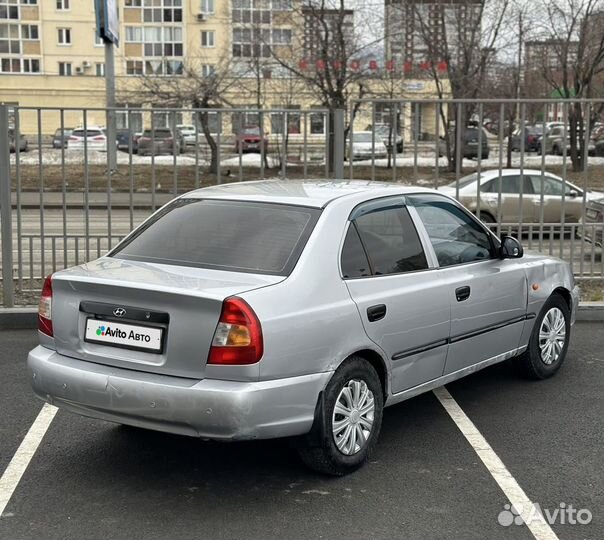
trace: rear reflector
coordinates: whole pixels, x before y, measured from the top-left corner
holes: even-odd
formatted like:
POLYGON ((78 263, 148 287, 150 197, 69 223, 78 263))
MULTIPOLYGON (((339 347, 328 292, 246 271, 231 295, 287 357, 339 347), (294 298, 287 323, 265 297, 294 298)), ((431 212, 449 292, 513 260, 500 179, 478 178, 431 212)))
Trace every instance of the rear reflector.
POLYGON ((52 276, 48 276, 45 280, 41 294, 39 303, 38 318, 38 327, 39 331, 53 338, 52 309, 52 298, 53 294, 52 289, 52 276))
POLYGON ((208 358, 208 364, 231 365, 246 365, 253 364, 259 361, 263 354, 263 338, 260 322, 251 307, 243 299, 236 297, 226 298, 223 303, 221 315, 214 335, 208 358))

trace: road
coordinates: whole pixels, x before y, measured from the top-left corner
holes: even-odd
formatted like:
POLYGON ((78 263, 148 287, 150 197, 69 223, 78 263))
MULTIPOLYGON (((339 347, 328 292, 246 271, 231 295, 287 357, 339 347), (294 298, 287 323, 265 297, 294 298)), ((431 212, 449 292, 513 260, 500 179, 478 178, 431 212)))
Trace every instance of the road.
MULTIPOLYGON (((377 451, 366 468, 339 480, 314 474, 303 467, 286 441, 221 444, 121 427, 59 411, 0 520, 0 538, 10 540, 49 539, 162 539, 171 538, 226 539, 384 538, 468 540, 534 538, 525 525, 500 526, 498 518, 508 500, 434 395, 429 393, 387 409, 377 451)), ((576 325, 566 364, 554 379, 536 383, 519 379, 509 364, 497 365, 448 386, 449 392, 476 426, 532 501, 551 512, 563 504, 589 510, 594 515, 590 525, 553 523, 554 539, 601 540, 604 536, 604 469, 602 465, 604 401, 604 334, 601 322, 576 325)), ((33 331, 0 332, 0 475, 4 470, 42 406, 30 393, 24 364, 27 351, 37 342, 33 331)))

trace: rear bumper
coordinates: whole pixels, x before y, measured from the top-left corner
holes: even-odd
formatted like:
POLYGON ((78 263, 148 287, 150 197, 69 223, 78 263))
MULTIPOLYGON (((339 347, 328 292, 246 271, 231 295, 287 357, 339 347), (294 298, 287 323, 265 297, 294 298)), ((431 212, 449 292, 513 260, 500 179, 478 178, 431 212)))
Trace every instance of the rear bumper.
POLYGON ((28 370, 31 384, 37 396, 51 404, 82 415, 144 428, 216 440, 238 440, 292 436, 306 433, 311 429, 318 397, 331 376, 331 372, 260 382, 242 382, 207 379, 201 381, 114 368, 66 357, 39 345, 28 354, 28 370))

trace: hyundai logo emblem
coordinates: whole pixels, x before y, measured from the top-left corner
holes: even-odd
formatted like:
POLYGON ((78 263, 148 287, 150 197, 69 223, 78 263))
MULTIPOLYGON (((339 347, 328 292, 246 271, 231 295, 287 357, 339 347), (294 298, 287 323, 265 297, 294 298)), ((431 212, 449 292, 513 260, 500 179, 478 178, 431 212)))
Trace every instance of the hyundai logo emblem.
POLYGON ((124 317, 126 314, 126 310, 123 308, 115 308, 113 311, 114 316, 119 317, 124 317))

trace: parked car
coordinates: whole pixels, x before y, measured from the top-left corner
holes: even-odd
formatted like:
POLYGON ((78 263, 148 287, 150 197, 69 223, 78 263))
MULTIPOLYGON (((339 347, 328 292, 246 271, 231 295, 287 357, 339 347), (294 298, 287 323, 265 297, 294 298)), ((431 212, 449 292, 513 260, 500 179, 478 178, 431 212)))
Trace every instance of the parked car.
POLYGON ((594 155, 600 157, 604 157, 604 137, 595 142, 594 145, 594 155))
POLYGON ((181 153, 179 138, 175 138, 173 132, 168 128, 157 128, 154 130, 148 129, 144 130, 138 141, 138 156, 167 154, 169 155, 181 153))
POLYGON ((266 132, 263 133, 263 137, 260 136, 261 131, 259 126, 245 126, 236 137, 234 151, 238 153, 254 152, 261 153, 262 147, 265 153, 268 151, 268 137, 266 132))
POLYGON ((376 137, 381 139, 386 146, 389 152, 391 151, 391 146, 392 140, 396 140, 396 150, 398 154, 403 153, 404 149, 404 144, 402 136, 400 134, 396 134, 389 124, 375 124, 375 130, 373 128, 370 124, 365 131, 375 131, 376 137))
POLYGON ((55 131, 52 142, 52 147, 56 149, 67 148, 68 144, 68 140, 71 135, 73 131, 73 128, 65 128, 62 130, 60 128, 55 131))
POLYGON ((39 345, 28 354, 28 375, 36 395, 60 408, 110 422, 222 441, 292 437, 305 464, 326 474, 343 475, 361 467, 377 444, 384 408, 513 357, 518 367, 535 380, 553 376, 564 362, 580 296, 568 264, 552 257, 524 253, 519 241, 511 237, 498 238, 457 201, 430 189, 364 182, 286 182, 262 181, 211 187, 183 195, 156 212, 108 254, 95 261, 58 272, 46 279, 39 304, 39 345))
POLYGON ((352 144, 347 143, 346 153, 350 159, 350 153, 352 150, 352 160, 365 160, 375 158, 382 158, 387 157, 388 153, 387 145, 382 138, 370 131, 365 131, 361 132, 354 132, 352 135, 352 144))
MULTIPOLYGON (((17 147, 15 129, 13 128, 9 128, 9 153, 15 153, 17 147)), ((29 150, 28 141, 24 134, 20 133, 19 136, 19 145, 18 143, 19 152, 26 152, 29 150)))
POLYGON ((537 151, 539 140, 543 133, 543 126, 537 125, 533 126, 526 126, 523 131, 520 127, 514 131, 511 138, 511 147, 512 151, 521 151, 523 148, 525 152, 532 152, 537 151), (522 141, 524 136, 524 148, 522 141))
MULTIPOLYGON (((570 154, 571 147, 570 128, 565 129, 564 125, 555 125, 552 127, 547 129, 544 135, 541 136, 538 141, 536 151, 540 154, 544 151, 546 155, 551 154, 560 156, 564 155, 564 149, 566 145, 566 155, 570 154)), ((594 141, 590 138, 588 142, 588 155, 595 155, 595 146, 594 141)), ((584 135, 577 135, 577 148, 580 148, 581 140, 584 135)))
POLYGON ((180 133, 183 138, 184 144, 188 146, 194 146, 197 142, 199 138, 197 131, 194 125, 186 125, 183 124, 175 126, 180 133))
POLYGON ((581 226, 578 232, 578 236, 595 245, 601 248, 604 247, 603 237, 604 227, 604 197, 597 199, 593 199, 588 202, 586 206, 584 218, 581 221, 581 226))
POLYGON ((81 128, 74 129, 67 140, 68 148, 75 150, 92 150, 107 151, 107 139, 105 130, 103 127, 89 126, 85 129, 81 128))
MULTIPOLYGON (((522 223, 540 223, 542 214, 545 223, 560 223, 562 214, 562 196, 564 192, 564 214, 566 223, 576 223, 580 221, 583 213, 583 190, 571 183, 562 181, 563 179, 550 173, 543 173, 539 170, 526 169, 522 171, 518 169, 506 169, 501 171, 501 178, 498 170, 480 172, 480 219, 487 223, 495 223, 499 214, 498 209, 500 186, 501 188, 501 219, 503 223, 519 223, 522 212, 522 223), (522 204, 520 196, 522 188, 522 204)), ((459 201, 474 213, 478 208, 477 183, 479 174, 474 173, 459 180, 459 201)), ((456 196, 456 181, 438 190, 451 196, 456 196)), ((587 191, 585 195, 586 201, 604 197, 604 193, 587 191)))
POLYGON ((133 153, 138 153, 138 139, 139 135, 126 128, 127 129, 118 129, 116 132, 116 141, 118 149, 124 151, 129 152, 131 148, 133 153))
MULTIPOLYGON (((479 132, 479 127, 470 127, 466 128, 462 135, 462 151, 464 159, 478 159, 479 155, 481 159, 488 159, 490 154, 490 147, 486 130, 482 129, 482 137, 479 132), (481 147, 481 151, 479 151, 479 143, 481 147)), ((456 150, 457 137, 454 129, 448 133, 449 140, 452 150, 455 154, 456 150)), ((439 157, 446 156, 446 140, 441 136, 438 145, 439 157)))

